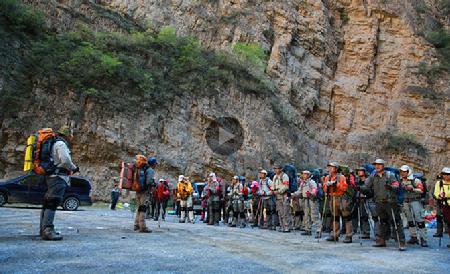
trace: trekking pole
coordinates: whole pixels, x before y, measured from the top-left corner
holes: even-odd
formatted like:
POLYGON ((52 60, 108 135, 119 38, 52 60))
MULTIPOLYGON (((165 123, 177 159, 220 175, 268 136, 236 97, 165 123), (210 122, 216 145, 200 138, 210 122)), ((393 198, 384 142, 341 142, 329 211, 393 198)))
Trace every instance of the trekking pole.
POLYGON ((374 237, 374 238, 376 237, 375 232, 374 224, 372 223, 373 221, 373 217, 369 208, 367 204, 367 201, 364 201, 364 208, 367 214, 369 219, 368 222, 371 230, 372 230, 374 237))
POLYGON ((361 222, 360 207, 360 203, 361 203, 359 200, 359 206, 357 207, 358 213, 358 224, 359 234, 360 246, 362 246, 362 240, 361 233, 362 235, 361 222))
POLYGON ((321 236, 322 233, 324 220, 325 212, 327 204, 328 193, 326 194, 325 195, 324 205, 323 207, 322 214, 321 219, 322 217, 321 226, 319 232, 318 243, 319 243, 321 236))
POLYGON ((419 244, 422 245, 422 240, 419 234, 419 229, 417 225, 417 223, 415 219, 414 209, 413 211, 411 204, 412 203, 408 203, 408 205, 413 221, 416 231, 416 235, 420 237, 416 237, 419 238, 419 244))
POLYGON ((265 218, 264 217, 264 209, 263 200, 261 196, 260 203, 261 201, 260 208, 260 216, 258 216, 259 220, 259 226, 261 226, 261 219, 264 223, 265 218))
POLYGON ((396 231, 397 241, 399 246, 399 250, 401 248, 399 239, 399 235, 397 225, 396 220, 393 209, 391 206, 391 212, 394 223, 394 226, 396 231))
MULTIPOLYGON (((439 239, 439 247, 441 247, 442 237, 443 237, 443 233, 441 233, 439 239)), ((437 206, 440 207, 441 207, 441 205, 438 200, 437 206)), ((443 207, 443 204, 442 205, 443 207)), ((443 220, 442 221, 443 223, 443 220)))
POLYGON ((308 222, 310 230, 312 230, 312 222, 311 213, 310 198, 307 198, 308 214, 308 222))
MULTIPOLYGON (((335 227, 336 219, 336 211, 335 200, 335 196, 332 196, 333 212, 333 234, 335 244, 336 242, 336 225, 335 227)), ((338 225, 340 226, 340 222, 338 225)))

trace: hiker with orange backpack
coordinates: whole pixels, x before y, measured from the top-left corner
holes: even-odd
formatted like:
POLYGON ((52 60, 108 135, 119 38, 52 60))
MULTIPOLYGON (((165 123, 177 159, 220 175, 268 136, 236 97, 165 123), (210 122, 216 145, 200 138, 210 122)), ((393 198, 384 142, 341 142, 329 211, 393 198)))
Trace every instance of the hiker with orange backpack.
POLYGON ((145 221, 145 215, 147 210, 146 201, 148 198, 149 189, 151 190, 155 185, 155 169, 158 163, 154 157, 150 158, 147 163, 147 158, 142 155, 137 155, 135 162, 135 170, 133 178, 133 183, 132 190, 136 192, 136 201, 137 211, 134 224, 134 230, 143 233, 151 233, 152 231, 147 228, 145 221))
POLYGON ((69 182, 69 175, 79 171, 79 168, 72 163, 71 153, 69 147, 69 143, 72 137, 71 129, 67 126, 64 126, 55 132, 50 129, 43 129, 38 132, 36 136, 34 166, 33 171, 38 174, 45 176, 45 180, 48 188, 44 198, 43 205, 40 217, 40 235, 43 240, 63 240, 62 236, 55 232, 54 227, 54 220, 57 207, 61 204, 64 195, 69 182))
POLYGON ((333 218, 333 231, 331 235, 325 240, 330 241, 338 241, 340 234, 340 218, 342 218, 342 221, 345 227, 346 236, 343 243, 352 243, 352 236, 351 207, 351 198, 347 196, 347 191, 348 185, 345 176, 339 173, 338 174, 339 164, 334 162, 330 162, 327 166, 329 174, 325 177, 324 182, 323 188, 325 193, 330 196, 330 206, 333 218))

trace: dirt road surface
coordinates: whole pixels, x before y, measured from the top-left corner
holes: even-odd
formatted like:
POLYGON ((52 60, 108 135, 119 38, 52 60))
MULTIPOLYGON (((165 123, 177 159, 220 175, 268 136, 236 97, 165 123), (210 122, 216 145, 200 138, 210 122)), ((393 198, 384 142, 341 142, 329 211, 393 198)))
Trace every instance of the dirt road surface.
POLYGON ((148 225, 153 231, 150 235, 133 232, 133 217, 131 212, 127 210, 112 211, 105 208, 87 207, 75 212, 58 211, 55 222, 56 228, 64 236, 64 240, 60 242, 41 241, 38 236, 39 208, 2 207, 0 211, 0 273, 143 273, 147 272, 170 273, 391 273, 444 273, 449 271, 450 251, 447 247, 448 237, 443 238, 442 247, 438 248, 438 240, 431 237, 433 230, 428 231, 430 248, 411 247, 405 252, 398 252, 396 242, 390 241, 387 248, 372 248, 373 240, 364 240, 361 247, 356 236, 352 244, 325 242, 323 237, 319 244, 312 236, 301 236, 299 232, 285 234, 277 232, 249 228, 230 228, 225 226, 213 227, 201 223, 191 224, 178 224, 176 217, 169 216, 167 221, 158 228, 158 222, 146 220, 148 225))

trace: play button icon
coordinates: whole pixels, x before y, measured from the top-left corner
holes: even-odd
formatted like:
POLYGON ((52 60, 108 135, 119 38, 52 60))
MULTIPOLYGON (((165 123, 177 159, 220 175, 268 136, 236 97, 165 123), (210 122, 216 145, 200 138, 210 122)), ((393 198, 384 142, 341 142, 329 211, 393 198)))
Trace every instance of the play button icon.
POLYGON ((229 155, 237 151, 242 146, 244 138, 244 132, 239 122, 236 118, 230 117, 221 117, 211 121, 206 131, 206 135, 205 135, 207 143, 213 152, 224 156, 229 155))

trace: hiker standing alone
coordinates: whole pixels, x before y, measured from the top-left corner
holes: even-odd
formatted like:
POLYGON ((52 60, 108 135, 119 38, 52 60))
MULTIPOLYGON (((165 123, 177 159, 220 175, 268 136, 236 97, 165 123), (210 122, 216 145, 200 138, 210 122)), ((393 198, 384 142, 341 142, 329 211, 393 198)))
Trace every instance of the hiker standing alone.
POLYGON ((114 187, 111 192, 111 205, 110 209, 113 210, 115 210, 121 193, 117 182, 114 185, 114 187))
POLYGON ((145 219, 145 215, 147 210, 146 201, 149 192, 155 185, 155 170, 158 163, 155 157, 151 157, 147 163, 147 158, 141 155, 137 155, 135 164, 136 170, 133 185, 139 185, 139 187, 135 187, 137 207, 138 209, 135 220, 134 230, 143 233, 148 233, 153 232, 146 227, 145 219))
POLYGON ((49 175, 45 176, 46 183, 48 188, 45 196, 41 213, 40 231, 40 235, 43 240, 63 240, 62 236, 55 232, 54 227, 54 220, 57 207, 61 204, 67 187, 69 184, 69 175, 78 172, 79 168, 72 162, 70 149, 69 148, 69 143, 73 137, 70 129, 67 125, 60 129, 56 131, 55 141, 51 150, 51 158, 56 169, 49 175))

